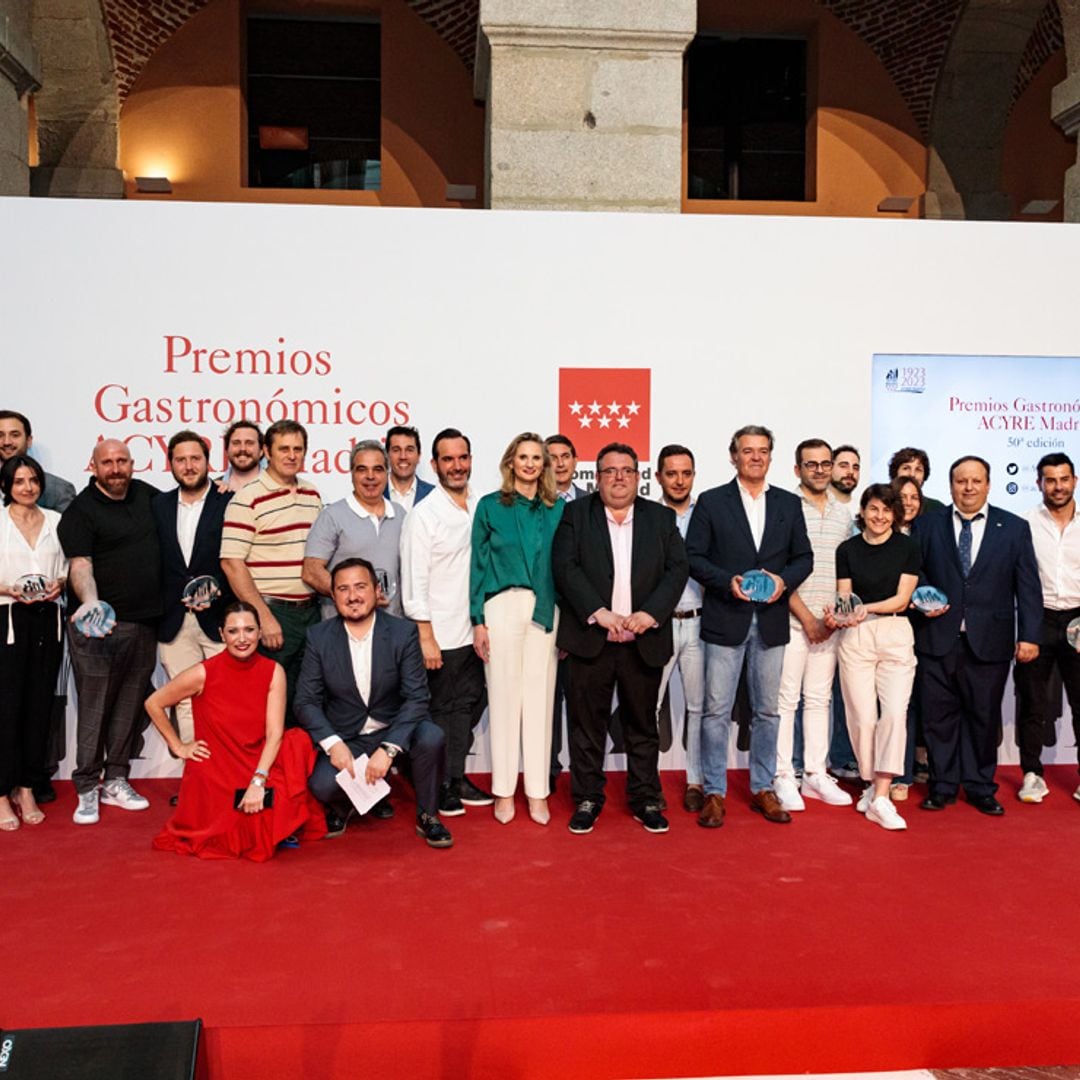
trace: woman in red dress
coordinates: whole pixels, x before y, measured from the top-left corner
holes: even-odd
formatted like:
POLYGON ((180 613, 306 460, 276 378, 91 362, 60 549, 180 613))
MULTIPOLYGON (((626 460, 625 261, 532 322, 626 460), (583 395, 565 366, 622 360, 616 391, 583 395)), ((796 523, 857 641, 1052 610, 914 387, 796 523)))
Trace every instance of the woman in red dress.
POLYGON ((256 609, 241 600, 225 606, 221 631, 226 651, 182 672, 145 701, 148 714, 173 753, 186 761, 176 812, 152 843, 158 849, 207 858, 246 858, 259 862, 270 859, 281 841, 303 830, 307 838, 325 834, 325 818, 317 802, 308 794, 307 783, 316 755, 309 736, 301 729, 283 730, 287 683, 281 666, 256 651, 261 633, 256 609), (183 743, 169 722, 166 709, 187 698, 192 698, 195 739, 183 743))

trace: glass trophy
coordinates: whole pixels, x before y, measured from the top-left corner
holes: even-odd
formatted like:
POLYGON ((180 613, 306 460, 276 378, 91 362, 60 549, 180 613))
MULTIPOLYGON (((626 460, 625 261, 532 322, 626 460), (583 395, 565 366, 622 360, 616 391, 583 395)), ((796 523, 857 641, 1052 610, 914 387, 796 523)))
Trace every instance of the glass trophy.
POLYGON ((20 592, 22 600, 26 602, 38 602, 48 593, 48 582, 44 575, 37 573, 28 573, 18 578, 14 583, 14 587, 20 592))
POLYGON ((182 604, 192 610, 205 609, 221 596, 221 589, 216 579, 211 575, 203 575, 194 578, 188 582, 183 591, 181 597, 182 604))
POLYGON ((838 627, 846 627, 854 625, 858 622, 862 608, 862 601, 855 593, 841 593, 837 592, 834 597, 831 609, 834 621, 838 627))
POLYGON ((931 614, 944 608, 948 603, 948 598, 944 592, 934 586, 920 586, 913 591, 912 598, 912 605, 918 610, 927 614, 931 614))
POLYGON ((385 568, 377 567, 375 571, 378 586, 384 598, 388 602, 392 602, 396 595, 397 587, 397 581, 385 568))
POLYGON ((1070 621, 1066 628, 1066 638, 1069 645, 1078 652, 1080 652, 1080 617, 1070 621))
POLYGON ((73 624, 78 631, 88 638, 101 638, 107 636, 115 627, 117 620, 114 609, 107 602, 99 600, 84 611, 73 620, 73 624))
POLYGON ((771 599, 776 590, 776 584, 770 575, 761 570, 750 570, 742 575, 741 590, 752 601, 758 603, 764 603, 771 599))

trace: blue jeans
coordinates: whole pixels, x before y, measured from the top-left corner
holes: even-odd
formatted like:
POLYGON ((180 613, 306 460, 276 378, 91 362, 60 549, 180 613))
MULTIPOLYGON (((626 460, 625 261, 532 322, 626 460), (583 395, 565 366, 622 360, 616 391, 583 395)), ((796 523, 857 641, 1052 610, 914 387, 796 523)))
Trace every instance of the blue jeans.
POLYGON ((691 785, 702 785, 702 779, 700 759, 701 723, 704 692, 704 660, 703 644, 700 640, 700 616, 692 619, 672 619, 674 653, 663 670, 658 699, 657 714, 674 668, 678 665, 683 691, 686 719, 685 739, 686 749, 686 784, 691 785))
POLYGON ((724 646, 706 643, 706 684, 701 745, 705 794, 727 795, 727 764, 730 741, 731 716, 745 655, 747 659, 750 701, 752 710, 750 749, 750 787, 752 793, 771 790, 776 767, 776 750, 779 721, 778 700, 784 652, 784 646, 766 647, 760 640, 755 619, 742 645, 724 646))

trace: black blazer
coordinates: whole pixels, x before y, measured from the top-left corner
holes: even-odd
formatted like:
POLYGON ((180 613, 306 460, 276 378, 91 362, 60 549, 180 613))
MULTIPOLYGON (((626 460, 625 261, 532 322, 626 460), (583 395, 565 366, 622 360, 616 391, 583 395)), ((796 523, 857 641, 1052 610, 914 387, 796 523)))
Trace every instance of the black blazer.
POLYGON ((758 631, 765 646, 785 645, 789 640, 789 597, 813 570, 813 557, 800 498, 771 485, 766 493, 766 521, 760 549, 756 548, 735 479, 727 484, 706 491, 697 499, 688 531, 687 544, 691 574, 702 585, 705 594, 701 626, 701 639, 713 644, 736 646, 745 642, 755 609, 758 617, 758 631), (755 604, 737 599, 731 592, 731 579, 754 569, 765 569, 779 576, 787 586, 781 597, 771 604, 755 604))
POLYGON ((370 700, 365 703, 357 689, 344 620, 338 615, 307 630, 306 645, 294 700, 294 712, 315 743, 335 734, 346 740, 356 739, 369 717, 388 725, 380 734, 381 740, 408 750, 416 724, 429 715, 429 691, 417 627, 413 622, 378 611, 373 630, 370 700))
POLYGON ((985 529, 977 557, 965 582, 962 574, 953 523, 953 506, 917 518, 911 532, 922 548, 924 582, 940 588, 948 597, 949 611, 935 619, 914 615, 916 651, 929 656, 942 656, 949 653, 958 640, 962 622, 972 651, 983 662, 1007 662, 1012 658, 1016 639, 1033 644, 1041 644, 1042 592, 1029 524, 1012 513, 988 505, 985 529))
MULTIPOLYGON (((614 564, 605 508, 596 492, 567 503, 553 542, 553 573, 559 598, 560 620, 557 637, 558 647, 584 659, 598 656, 606 640, 606 632, 601 626, 588 624, 589 617, 600 608, 611 608, 614 579, 614 564)), ((636 637, 635 644, 643 661, 651 667, 662 667, 673 654, 671 615, 683 591, 689 572, 685 548, 673 510, 638 496, 634 503, 631 585, 633 610, 651 614, 659 626, 636 637)))
POLYGON ((220 553, 224 513, 233 492, 219 493, 215 483, 211 481, 196 531, 190 565, 185 563, 178 539, 176 526, 179 489, 161 493, 152 500, 151 509, 159 537, 162 563, 162 617, 158 625, 158 641, 171 642, 179 631, 187 610, 180 600, 184 587, 195 577, 210 574, 217 580, 222 590, 222 596, 210 608, 195 613, 203 632, 217 642, 219 638, 219 611, 234 598, 220 564, 220 553))

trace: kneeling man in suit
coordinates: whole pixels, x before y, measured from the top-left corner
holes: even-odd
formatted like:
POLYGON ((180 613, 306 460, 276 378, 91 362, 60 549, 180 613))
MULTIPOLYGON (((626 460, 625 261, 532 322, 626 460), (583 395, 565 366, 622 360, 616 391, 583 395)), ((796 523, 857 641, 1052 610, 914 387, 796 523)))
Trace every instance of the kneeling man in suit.
POLYGON ((432 847, 451 847, 452 836, 436 815, 445 754, 442 730, 430 720, 428 684, 415 623, 377 610, 377 585, 374 567, 366 559, 354 558, 341 561, 331 573, 331 593, 338 615, 310 628, 295 700, 295 713, 320 750, 309 784, 312 794, 344 819, 352 806, 335 779, 341 768, 354 775, 355 757, 369 755, 365 778, 369 784, 384 777, 399 754, 408 756, 417 797, 416 832, 432 847))

